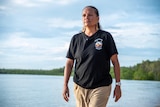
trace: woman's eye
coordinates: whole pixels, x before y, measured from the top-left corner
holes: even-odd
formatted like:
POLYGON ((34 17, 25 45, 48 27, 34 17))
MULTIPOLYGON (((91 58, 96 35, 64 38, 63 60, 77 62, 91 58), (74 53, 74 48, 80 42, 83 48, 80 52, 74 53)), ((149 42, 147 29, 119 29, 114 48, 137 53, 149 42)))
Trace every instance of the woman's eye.
POLYGON ((82 15, 83 17, 90 16, 94 16, 91 14, 87 14, 89 15, 82 15))

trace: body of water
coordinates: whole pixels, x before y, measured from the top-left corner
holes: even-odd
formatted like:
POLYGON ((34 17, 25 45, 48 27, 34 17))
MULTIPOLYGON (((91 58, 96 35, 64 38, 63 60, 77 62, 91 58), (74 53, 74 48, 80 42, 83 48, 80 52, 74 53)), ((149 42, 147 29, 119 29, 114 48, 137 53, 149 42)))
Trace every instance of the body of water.
MULTIPOLYGON (((0 107, 75 107, 75 100, 73 92, 73 83, 72 78, 71 76, 69 84, 70 90, 70 101, 66 103, 63 99, 62 95, 63 85, 63 76, 54 76, 34 75, 17 75, 11 74, 13 75, 7 74, 0 74, 0 107)), ((122 80, 122 97, 119 101, 119 102, 115 103, 113 97, 113 93, 114 85, 112 85, 112 92, 107 107, 160 107, 160 82, 158 81, 146 81, 126 80, 122 80)))

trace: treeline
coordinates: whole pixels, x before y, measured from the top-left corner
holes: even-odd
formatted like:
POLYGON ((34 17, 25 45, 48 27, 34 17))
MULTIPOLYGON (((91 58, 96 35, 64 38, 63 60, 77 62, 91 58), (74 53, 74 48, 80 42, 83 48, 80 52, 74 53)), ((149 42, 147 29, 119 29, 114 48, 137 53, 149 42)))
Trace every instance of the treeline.
MULTIPOLYGON (((122 79, 139 80, 155 80, 160 81, 160 59, 156 60, 158 61, 151 61, 147 60, 134 66, 128 67, 121 67, 121 77, 122 79)), ((0 74, 26 74, 43 75, 63 75, 64 73, 64 66, 63 68, 59 68, 51 70, 33 70, 17 69, 0 69, 0 74)), ((111 69, 111 74, 113 78, 114 76, 114 72, 112 67, 111 69)), ((73 71, 72 74, 73 76, 73 71)))
POLYGON ((0 69, 0 74, 25 74, 40 75, 63 75, 64 73, 64 68, 56 68, 58 69, 48 70, 33 70, 19 69, 0 69))
MULTIPOLYGON (((156 60, 158 61, 148 61, 150 60, 143 61, 143 62, 131 67, 121 67, 121 78, 124 79, 139 80, 153 80, 160 81, 160 59, 156 60)), ((111 74, 114 78, 113 68, 111 70, 111 74)))

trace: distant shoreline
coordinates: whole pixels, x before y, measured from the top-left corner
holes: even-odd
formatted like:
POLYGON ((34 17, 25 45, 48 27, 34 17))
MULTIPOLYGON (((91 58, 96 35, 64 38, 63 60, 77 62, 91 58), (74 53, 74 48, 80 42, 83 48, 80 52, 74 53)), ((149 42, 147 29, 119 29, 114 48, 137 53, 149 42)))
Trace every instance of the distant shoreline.
POLYGON ((59 69, 47 70, 33 70, 27 69, 29 70, 25 69, 0 69, 0 74, 23 74, 38 75, 63 75, 64 69, 65 68, 57 68, 59 69))
MULTIPOLYGON (((133 80, 149 80, 160 81, 160 59, 156 60, 158 61, 148 61, 150 60, 143 61, 143 62, 131 67, 121 67, 121 77, 122 79, 133 80)), ((0 69, 0 74, 22 74, 39 75, 59 75, 63 76, 64 74, 64 67, 61 67, 63 68, 59 68, 50 70, 35 70, 19 69, 0 69)), ((114 79, 114 74, 113 67, 111 67, 110 73, 114 79)), ((73 76, 73 71, 72 74, 73 76)))

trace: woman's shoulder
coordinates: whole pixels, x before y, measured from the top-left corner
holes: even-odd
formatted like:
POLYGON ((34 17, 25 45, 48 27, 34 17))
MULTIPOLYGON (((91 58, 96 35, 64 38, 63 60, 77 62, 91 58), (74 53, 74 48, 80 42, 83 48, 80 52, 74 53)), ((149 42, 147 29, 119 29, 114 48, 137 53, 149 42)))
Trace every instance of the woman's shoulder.
POLYGON ((101 37, 108 38, 112 37, 111 33, 107 31, 103 30, 99 30, 99 32, 101 36, 101 37))
POLYGON ((111 33, 107 31, 103 30, 99 30, 100 33, 107 35, 111 35, 111 33))
POLYGON ((79 32, 79 33, 74 34, 72 38, 78 38, 82 36, 83 34, 83 32, 79 32))

